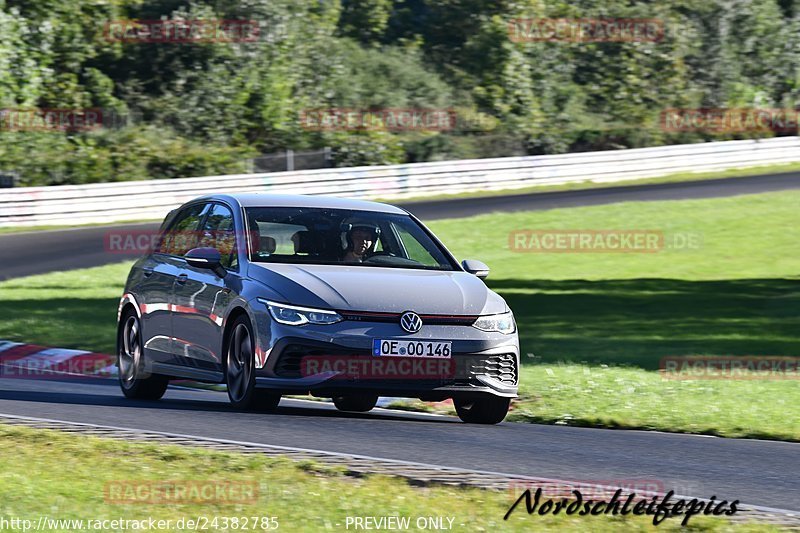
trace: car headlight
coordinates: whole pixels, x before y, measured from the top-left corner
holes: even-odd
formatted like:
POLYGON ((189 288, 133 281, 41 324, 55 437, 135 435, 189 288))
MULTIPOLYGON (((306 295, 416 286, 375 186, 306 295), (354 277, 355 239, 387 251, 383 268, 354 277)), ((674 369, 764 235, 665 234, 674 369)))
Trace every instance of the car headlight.
POLYGON ((511 311, 499 314, 483 316, 479 317, 473 324, 474 327, 483 331, 492 332, 498 332, 506 334, 510 334, 516 331, 516 327, 513 315, 511 311))
POLYGON ((262 299, 258 300, 266 305, 273 319, 279 323, 289 325, 319 324, 323 325, 336 323, 344 319, 339 314, 333 311, 295 306, 284 304, 262 299))

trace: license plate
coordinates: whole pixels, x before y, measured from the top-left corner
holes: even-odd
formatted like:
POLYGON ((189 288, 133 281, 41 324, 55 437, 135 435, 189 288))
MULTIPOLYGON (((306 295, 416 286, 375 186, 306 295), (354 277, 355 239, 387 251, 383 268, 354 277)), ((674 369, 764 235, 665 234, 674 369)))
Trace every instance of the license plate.
POLYGON ((429 358, 443 358, 447 359, 451 358, 451 342, 433 341, 399 340, 391 340, 373 339, 373 356, 380 356, 420 357, 429 358))

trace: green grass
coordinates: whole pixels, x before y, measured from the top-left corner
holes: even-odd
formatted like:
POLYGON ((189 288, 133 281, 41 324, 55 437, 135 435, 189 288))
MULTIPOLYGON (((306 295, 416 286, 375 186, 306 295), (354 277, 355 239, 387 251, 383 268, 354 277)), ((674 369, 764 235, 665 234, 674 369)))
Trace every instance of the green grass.
POLYGON ((796 327, 800 309, 800 242, 794 229, 800 225, 800 191, 705 200, 629 203, 604 206, 522 213, 485 215, 468 219, 433 222, 431 226, 458 257, 482 258, 492 269, 487 284, 505 297, 518 319, 523 353, 531 353, 545 361, 633 364, 648 369, 657 368, 659 358, 668 355, 701 354, 714 355, 800 355, 800 329, 796 327), (509 250, 508 233, 522 229, 654 229, 670 234, 693 233, 701 236, 702 246, 690 251, 666 250, 656 253, 522 253, 509 250))
POLYGON ((544 211, 487 214, 470 218, 433 221, 427 224, 458 258, 480 258, 492 268, 488 281, 490 285, 515 280, 624 280, 661 278, 691 280, 737 280, 747 278, 792 276, 800 280, 800 241, 796 238, 800 219, 800 190, 710 199, 648 202, 628 202, 589 207, 556 209, 544 211), (638 229, 663 231, 667 236, 678 233, 698 235, 702 243, 694 250, 665 250, 658 253, 546 253, 514 252, 509 249, 509 232, 526 229, 533 230, 559 229, 570 230, 633 230, 638 229))
MULTIPOLYGON (((493 268, 487 283, 507 300, 518 320, 523 358, 520 399, 510 419, 547 423, 637 428, 800 441, 800 414, 792 407, 800 403, 800 393, 794 381, 663 380, 656 371, 661 357, 681 355, 800 356, 800 241, 795 233, 800 225, 800 191, 702 200, 629 203, 525 213, 483 215, 467 219, 436 221, 429 225, 459 258, 481 258, 493 268), (647 229, 664 231, 668 235, 691 233, 701 236, 701 246, 692 250, 667 250, 652 254, 626 253, 520 253, 509 250, 508 234, 518 229, 647 229)), ((100 351, 113 351, 117 304, 130 263, 0 282, 0 338, 100 351)))
POLYGON ((0 282, 0 339, 20 341, 59 347, 81 349, 109 353, 114 353, 116 320, 119 301, 123 293, 124 286, 132 261, 87 269, 33 276, 0 282))
MULTIPOLYGON (((587 427, 667 431, 709 435, 732 438, 756 438, 772 440, 800 441, 800 419, 795 408, 800 397, 797 392, 797 382, 792 380, 765 382, 746 380, 665 380, 659 373, 628 366, 594 365, 561 362, 524 365, 521 371, 520 397, 513 401, 507 421, 587 427)), ((393 409, 452 415, 456 414, 451 402, 432 403, 409 399, 398 399, 388 406, 393 409)))
MULTIPOLYGON (((24 518, 37 523, 39 517, 92 520, 115 519, 140 520, 150 518, 176 521, 199 516, 214 517, 277 517, 280 531, 345 530, 347 516, 404 516, 416 520, 419 516, 452 517, 454 531, 551 531, 555 530, 644 531, 655 529, 648 517, 636 517, 527 515, 522 506, 505 522, 503 517, 513 501, 510 491, 492 491, 441 486, 415 487, 400 479, 374 475, 358 478, 347 476, 341 468, 329 467, 313 462, 292 462, 286 459, 155 444, 144 444, 85 437, 52 431, 0 425, 0 436, 5 450, 14 450, 0 466, 0 518, 24 518), (106 484, 161 482, 168 480, 179 484, 184 481, 253 484, 255 499, 245 503, 211 502, 177 504, 117 503, 106 501, 106 484)), ((776 527, 755 524, 735 525, 722 519, 694 516, 688 525, 702 531, 778 531, 776 527)), ((658 526, 659 531, 678 531, 680 518, 669 518, 658 526)))
POLYGON ((800 441, 800 419, 795 408, 800 398, 796 381, 714 380, 665 380, 657 373, 636 368, 558 363, 544 364, 523 368, 522 375, 523 392, 508 419, 515 421, 593 427, 620 428, 670 431, 731 437, 743 437, 800 441))

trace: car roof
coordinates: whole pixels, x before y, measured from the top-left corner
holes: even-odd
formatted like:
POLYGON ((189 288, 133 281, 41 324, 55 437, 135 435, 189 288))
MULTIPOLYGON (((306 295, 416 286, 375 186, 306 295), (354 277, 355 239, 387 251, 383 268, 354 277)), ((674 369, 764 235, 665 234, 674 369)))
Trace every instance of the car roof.
POLYGON ((408 214, 405 210, 392 205, 376 202, 328 196, 275 194, 265 193, 241 193, 239 194, 223 194, 209 195, 198 198, 192 201, 204 201, 221 200, 236 203, 243 207, 299 207, 342 209, 402 214, 408 214))

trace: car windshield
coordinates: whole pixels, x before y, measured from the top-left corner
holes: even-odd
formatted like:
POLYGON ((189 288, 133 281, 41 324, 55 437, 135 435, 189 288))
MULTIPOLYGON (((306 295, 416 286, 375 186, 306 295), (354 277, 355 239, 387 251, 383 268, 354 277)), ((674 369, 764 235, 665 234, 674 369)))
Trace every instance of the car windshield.
POLYGON ((272 263, 323 264, 343 264, 361 266, 423 269, 452 271, 457 269, 446 252, 414 219, 407 215, 365 211, 319 208, 291 207, 257 207, 246 209, 251 245, 250 260, 254 262, 272 263))

